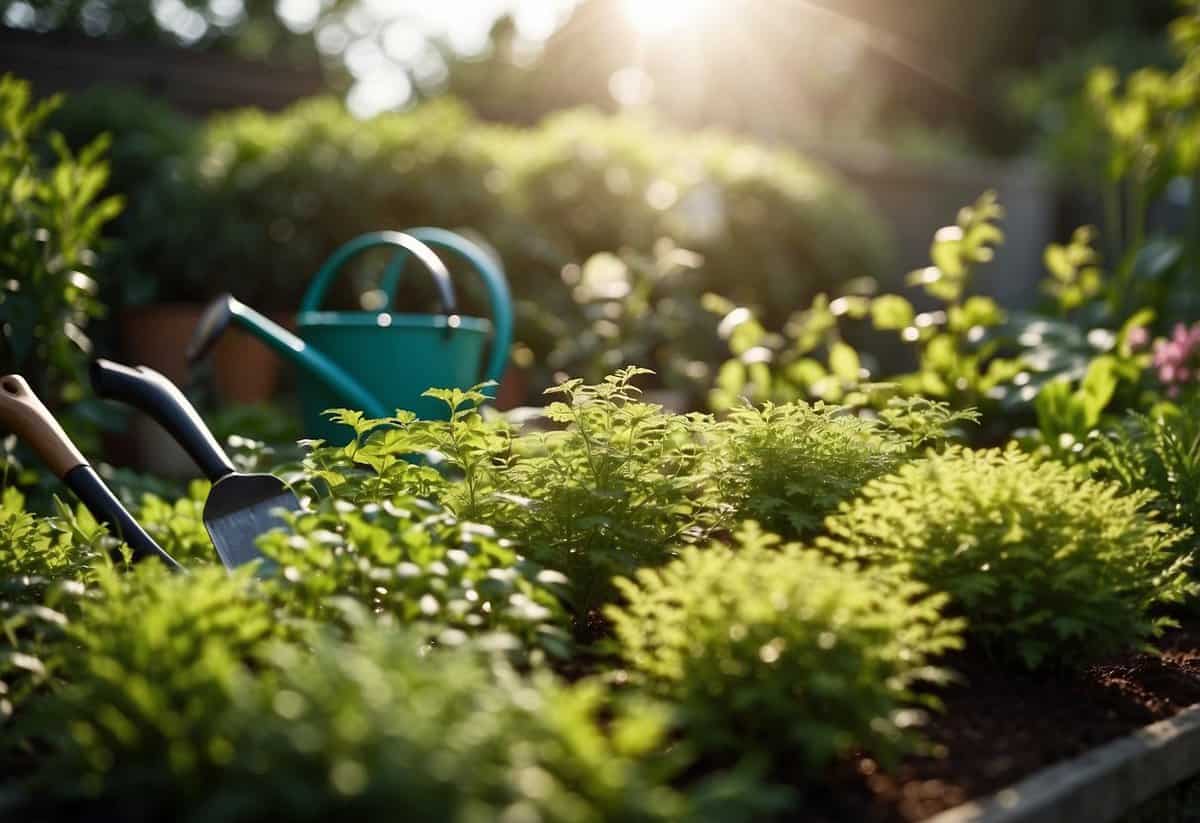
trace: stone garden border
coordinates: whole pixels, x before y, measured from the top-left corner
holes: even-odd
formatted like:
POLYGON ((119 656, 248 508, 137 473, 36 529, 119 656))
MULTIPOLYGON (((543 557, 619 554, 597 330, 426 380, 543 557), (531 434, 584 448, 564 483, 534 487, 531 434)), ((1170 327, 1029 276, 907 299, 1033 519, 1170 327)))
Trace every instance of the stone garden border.
POLYGON ((1070 820, 1091 823, 1110 823, 1181 782, 1200 773, 1200 704, 1195 704, 1173 717, 1150 725, 1071 760, 1052 766, 990 796, 958 806, 927 819, 924 823, 1065 823, 1070 820))

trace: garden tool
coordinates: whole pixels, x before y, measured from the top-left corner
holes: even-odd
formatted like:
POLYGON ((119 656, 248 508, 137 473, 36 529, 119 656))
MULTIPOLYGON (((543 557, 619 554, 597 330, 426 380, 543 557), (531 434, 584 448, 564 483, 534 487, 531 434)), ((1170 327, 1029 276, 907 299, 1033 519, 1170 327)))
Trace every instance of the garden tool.
POLYGON ((223 564, 230 569, 263 558, 255 545, 256 537, 284 523, 278 513, 282 510, 293 512, 301 508, 296 496, 280 479, 268 474, 244 474, 238 472, 228 456, 185 395, 163 374, 144 366, 132 367, 98 358, 90 366, 92 387, 100 397, 125 403, 149 415, 180 443, 213 484, 203 510, 203 522, 223 564))
POLYGON ((188 357, 192 363, 204 357, 231 323, 242 327, 299 367, 298 386, 306 435, 339 444, 349 438, 345 430, 325 418, 323 413, 330 408, 347 407, 362 411, 370 418, 384 418, 403 408, 428 420, 448 417, 443 403, 421 395, 429 388, 468 388, 480 382, 499 379, 506 365, 512 337, 512 304, 504 274, 481 247, 451 232, 422 227, 405 233, 390 231, 370 233, 354 239, 337 250, 319 270, 301 303, 295 335, 229 295, 218 298, 207 310, 189 346, 188 357), (390 303, 406 259, 413 256, 434 279, 440 305, 440 314, 411 314, 359 311, 326 311, 319 308, 332 281, 348 261, 368 249, 386 246, 398 250, 382 278, 383 291, 390 303), (427 243, 456 253, 468 261, 482 277, 488 292, 494 321, 460 315, 448 270, 427 243), (490 331, 493 337, 485 368, 484 357, 490 331))
POLYGON ((0 422, 37 452, 50 470, 64 482, 99 521, 109 526, 131 549, 135 560, 156 556, 173 569, 180 570, 180 565, 147 534, 89 464, 52 415, 21 376, 14 374, 0 377, 0 422))

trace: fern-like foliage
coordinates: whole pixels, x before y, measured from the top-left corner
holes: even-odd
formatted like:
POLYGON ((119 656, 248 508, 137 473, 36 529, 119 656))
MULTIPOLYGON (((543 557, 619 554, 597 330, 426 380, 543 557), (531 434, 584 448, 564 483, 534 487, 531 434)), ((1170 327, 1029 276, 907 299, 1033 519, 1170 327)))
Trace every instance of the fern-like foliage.
POLYGON ((946 598, 891 573, 867 572, 833 563, 815 552, 786 544, 750 523, 739 532, 736 546, 687 547, 673 563, 618 582, 627 604, 609 609, 620 651, 640 681, 682 707, 689 739, 709 755, 729 757, 745 753, 748 740, 778 768, 814 775, 834 757, 862 746, 885 758, 914 742, 907 730, 922 717, 914 706, 932 701, 920 698, 917 683, 945 676, 930 664, 946 650, 959 647, 962 622, 941 616, 946 598))
POLYGON ((1186 572, 1192 558, 1178 548, 1184 536, 1146 508, 1154 492, 1125 493, 1117 484, 1095 481, 1056 461, 1010 449, 976 451, 955 446, 867 484, 858 498, 844 505, 826 522, 830 537, 820 544, 836 556, 882 565, 900 564, 933 589, 949 593, 955 609, 968 619, 970 637, 1000 658, 1018 661, 1026 666, 1069 665, 1143 645, 1167 623, 1155 609, 1196 592, 1186 572))
POLYGON ((943 439, 952 423, 976 418, 973 412, 951 412, 945 404, 894 400, 878 419, 853 415, 838 407, 800 402, 740 407, 706 430, 712 447, 706 454, 707 469, 726 517, 734 522, 752 518, 769 530, 788 537, 805 537, 817 532, 825 516, 841 502, 851 497, 868 481, 895 469, 922 443, 943 439))
POLYGON ((1157 495, 1152 504, 1173 524, 1188 531, 1193 539, 1200 534, 1200 417, 1200 404, 1192 403, 1186 407, 1155 415, 1130 414, 1124 424, 1099 441, 1098 460, 1092 464, 1100 475, 1113 480, 1129 491, 1151 490, 1157 495))

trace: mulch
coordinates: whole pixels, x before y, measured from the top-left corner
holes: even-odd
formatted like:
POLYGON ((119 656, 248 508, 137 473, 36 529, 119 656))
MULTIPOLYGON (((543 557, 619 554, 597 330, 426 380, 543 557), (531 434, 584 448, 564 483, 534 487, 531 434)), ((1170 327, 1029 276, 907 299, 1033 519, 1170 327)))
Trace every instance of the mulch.
POLYGON ((1162 655, 1137 654, 1098 663, 1078 673, 1034 674, 1002 671, 992 662, 965 654, 948 663, 963 679, 942 692, 946 710, 932 718, 924 732, 931 745, 926 754, 910 756, 888 771, 864 754, 837 764, 819 790, 808 789, 803 807, 794 819, 822 823, 913 823, 964 802, 988 795, 1048 766, 1073 757, 1200 702, 1200 618, 1188 618, 1180 629, 1172 630, 1157 642, 1162 655))

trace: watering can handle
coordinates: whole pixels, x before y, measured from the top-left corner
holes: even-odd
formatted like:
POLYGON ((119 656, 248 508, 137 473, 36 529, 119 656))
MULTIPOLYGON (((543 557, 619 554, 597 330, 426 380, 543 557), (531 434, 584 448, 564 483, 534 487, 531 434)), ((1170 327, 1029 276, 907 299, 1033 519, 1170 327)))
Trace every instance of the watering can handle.
MULTIPOLYGON (((430 227, 405 229, 406 234, 436 249, 445 249, 456 253, 469 262, 481 277, 487 290, 492 312, 493 336, 488 363, 481 380, 499 382, 507 365, 513 334, 513 315, 511 294, 501 265, 479 245, 452 231, 430 227)), ((391 304, 408 256, 402 252, 394 257, 385 270, 379 286, 391 304)))
POLYGON ((302 300, 299 309, 301 313, 319 310, 330 285, 347 261, 368 249, 383 246, 391 246, 410 253, 418 259, 433 278, 438 294, 443 315, 458 315, 457 301, 449 273, 445 265, 427 245, 407 234, 395 231, 378 231, 359 236, 339 247, 321 267, 311 283, 302 300))

